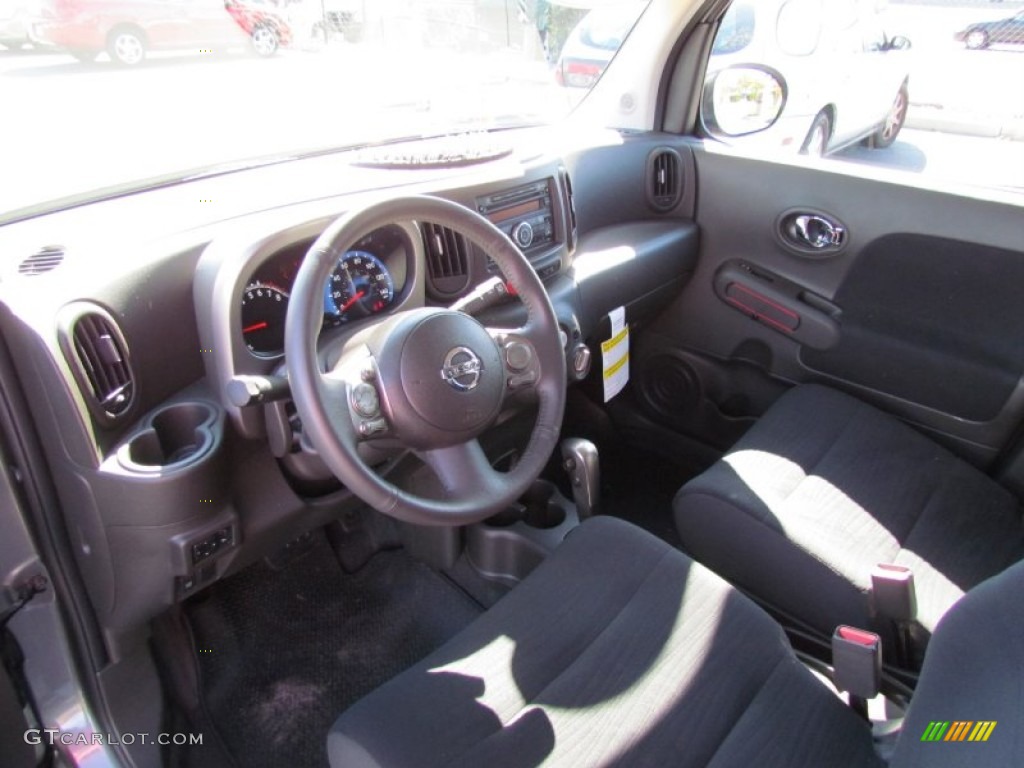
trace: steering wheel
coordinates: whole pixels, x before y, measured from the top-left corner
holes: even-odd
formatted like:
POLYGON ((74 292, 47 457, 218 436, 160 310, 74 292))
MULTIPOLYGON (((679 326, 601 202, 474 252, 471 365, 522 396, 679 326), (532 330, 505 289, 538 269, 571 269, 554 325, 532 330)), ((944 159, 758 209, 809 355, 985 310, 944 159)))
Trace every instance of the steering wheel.
POLYGON ((566 381, 565 362, 556 315, 543 285, 525 257, 505 234, 473 210, 440 198, 407 195, 349 212, 329 225, 312 246, 297 273, 286 318, 285 348, 291 392, 306 434, 329 469, 359 498, 384 514, 415 524, 460 525, 479 521, 507 507, 526 491, 542 470, 556 444, 563 415, 566 381), (431 222, 463 234, 490 255, 527 310, 527 323, 516 329, 487 328, 468 314, 437 307, 399 311, 363 328, 326 356, 316 347, 322 321, 324 284, 348 246, 382 225, 402 220, 431 222), (527 446, 512 469, 503 473, 492 468, 477 439, 496 419, 508 397, 528 389, 535 389, 539 410, 527 446), (360 457, 359 446, 373 443, 410 449, 436 473, 445 494, 441 500, 412 494, 383 479, 360 457))

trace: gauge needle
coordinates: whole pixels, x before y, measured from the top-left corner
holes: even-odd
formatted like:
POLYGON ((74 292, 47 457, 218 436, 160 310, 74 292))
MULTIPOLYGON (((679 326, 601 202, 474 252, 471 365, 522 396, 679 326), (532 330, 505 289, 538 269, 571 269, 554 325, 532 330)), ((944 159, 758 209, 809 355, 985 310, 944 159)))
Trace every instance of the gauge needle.
POLYGON ((268 323, 264 321, 253 324, 242 329, 244 333, 248 333, 264 329, 268 327, 268 323))
POLYGON ((343 304, 338 313, 342 313, 346 311, 365 295, 365 290, 360 290, 353 296, 347 301, 343 304))

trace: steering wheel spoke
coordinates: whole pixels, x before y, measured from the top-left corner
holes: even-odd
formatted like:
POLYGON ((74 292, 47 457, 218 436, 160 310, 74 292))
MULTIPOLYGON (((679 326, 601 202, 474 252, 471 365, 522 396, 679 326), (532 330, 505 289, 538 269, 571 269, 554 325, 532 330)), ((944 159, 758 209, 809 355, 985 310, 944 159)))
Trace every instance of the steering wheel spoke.
POLYGON ((502 495, 508 489, 505 475, 492 468, 478 441, 474 439, 466 442, 443 448, 419 451, 417 455, 432 469, 449 496, 456 499, 471 497, 502 495))
POLYGON ((377 384, 375 363, 371 355, 365 351, 361 354, 350 354, 343 357, 332 370, 321 376, 321 385, 324 389, 325 401, 334 404, 333 411, 328 414, 335 431, 346 433, 350 446, 357 441, 365 441, 390 436, 390 426, 385 416, 380 393, 377 384))
POLYGON ((346 381, 332 373, 321 375, 319 383, 320 395, 323 405, 323 412, 332 430, 349 447, 353 447, 357 439, 357 434, 353 419, 349 402, 348 385, 346 381))

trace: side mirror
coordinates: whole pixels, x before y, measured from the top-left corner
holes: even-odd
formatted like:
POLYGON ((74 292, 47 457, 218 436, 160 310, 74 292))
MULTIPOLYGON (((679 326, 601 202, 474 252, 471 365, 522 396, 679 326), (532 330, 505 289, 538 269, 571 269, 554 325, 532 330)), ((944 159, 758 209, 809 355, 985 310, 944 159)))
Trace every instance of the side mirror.
POLYGON ((745 64, 727 67, 713 74, 706 80, 702 104, 702 114, 705 126, 709 133, 730 137, 739 137, 765 130, 775 123, 781 114, 787 100, 787 90, 784 78, 775 69, 755 64, 745 64))

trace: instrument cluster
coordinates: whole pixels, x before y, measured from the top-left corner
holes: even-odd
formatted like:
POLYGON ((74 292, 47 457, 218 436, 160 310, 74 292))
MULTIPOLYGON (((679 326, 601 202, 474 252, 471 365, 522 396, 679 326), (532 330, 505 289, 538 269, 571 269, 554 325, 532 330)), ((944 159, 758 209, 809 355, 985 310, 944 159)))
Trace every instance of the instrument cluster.
MULTIPOLYGON (((362 238, 343 254, 325 283, 323 292, 324 328, 340 326, 387 311, 405 288, 411 248, 406 235, 400 227, 391 225, 378 229, 362 238)), ((285 325, 289 298, 300 266, 313 241, 307 240, 283 249, 274 254, 249 276, 242 294, 241 307, 241 334, 249 351, 259 357, 275 357, 283 354, 285 325)))

